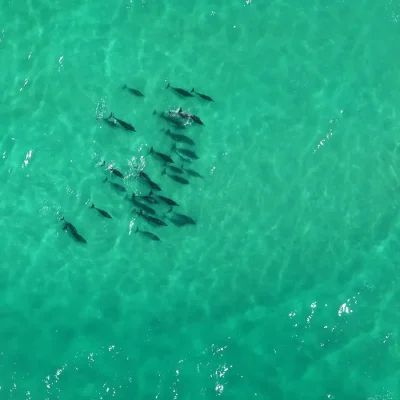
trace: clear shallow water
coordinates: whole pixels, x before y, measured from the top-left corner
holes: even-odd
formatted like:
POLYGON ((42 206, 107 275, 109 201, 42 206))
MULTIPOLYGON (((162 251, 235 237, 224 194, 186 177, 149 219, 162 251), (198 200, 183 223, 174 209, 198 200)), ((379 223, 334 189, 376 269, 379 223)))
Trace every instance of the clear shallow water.
POLYGON ((400 4, 396 2, 253 2, 123 2, 104 4, 97 2, 2 2, 0 17, 1 147, 0 176, 2 186, 1 211, 0 324, 0 394, 3 399, 139 398, 143 399, 244 398, 279 399, 399 399, 398 367, 399 357, 398 315, 399 160, 399 28, 400 4), (123 181, 129 191, 147 192, 147 188, 134 179, 136 162, 146 166, 145 171, 162 186, 163 194, 180 202, 180 211, 197 219, 196 227, 149 229, 161 237, 162 243, 148 242, 132 232, 150 228, 131 214, 132 206, 102 180, 108 175, 100 166, 102 158, 129 176, 123 181), (166 126, 151 113, 181 107, 201 116, 206 127, 191 126, 184 132, 194 139, 199 159, 192 166, 206 178, 194 180, 182 187, 161 175, 162 165, 148 154, 151 146, 168 153, 172 142, 159 130, 166 126), (216 103, 180 98, 165 87, 168 80, 172 85, 211 94, 216 103), (134 125, 138 133, 116 131, 95 119, 111 112, 134 125), (62 231, 61 215, 74 224, 89 243, 84 247, 62 231), (145 98, 136 98, 121 90, 123 83, 145 92, 145 98), (89 207, 92 202, 111 213, 114 220, 105 220, 89 207))

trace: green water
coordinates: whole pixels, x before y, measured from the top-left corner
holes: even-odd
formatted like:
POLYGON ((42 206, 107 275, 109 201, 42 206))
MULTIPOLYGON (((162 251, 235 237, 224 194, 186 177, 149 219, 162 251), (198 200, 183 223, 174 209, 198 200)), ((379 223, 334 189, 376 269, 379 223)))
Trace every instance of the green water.
MULTIPOLYGON (((400 4, 398 0, 326 1, 149 1, 0 1, 0 179, 1 183, 0 214, 0 399, 185 399, 210 398, 283 400, 288 399, 399 399, 399 265, 400 108, 400 4), (206 126, 190 125, 184 132, 196 142, 194 149, 200 158, 191 165, 204 179, 190 178, 190 185, 181 185, 161 174, 162 164, 149 153, 151 146, 170 155, 171 140, 159 129, 168 127, 151 112, 181 108, 201 117, 206 126), (132 213, 133 205, 103 179, 126 185, 128 192, 147 194, 147 186, 135 179, 137 163, 162 187, 162 194, 179 202, 179 211, 194 218, 198 225, 152 227, 132 213), (136 127, 137 133, 114 129, 98 119, 112 113, 136 127), (215 102, 177 96, 167 84, 208 94, 215 102), (88 243, 84 246, 63 230, 62 215, 75 226, 88 243), (101 166, 102 159, 127 175, 123 182, 101 166), (137 227, 157 234, 162 242, 154 242, 134 233, 137 227), (121 89, 124 83, 145 93, 145 98, 136 97, 121 89), (93 203, 113 216, 108 220, 88 207, 93 203)), ((162 217, 168 208, 156 208, 162 217)))

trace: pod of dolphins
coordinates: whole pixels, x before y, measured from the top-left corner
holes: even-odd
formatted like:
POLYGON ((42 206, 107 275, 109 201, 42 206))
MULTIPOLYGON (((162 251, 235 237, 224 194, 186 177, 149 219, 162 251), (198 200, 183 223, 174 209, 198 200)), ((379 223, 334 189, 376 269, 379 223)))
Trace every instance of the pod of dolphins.
MULTIPOLYGON (((139 170, 136 177, 145 183, 149 188, 149 193, 145 195, 137 195, 133 192, 131 196, 125 195, 125 199, 129 200, 135 207, 132 212, 148 224, 157 227, 168 226, 167 221, 178 227, 189 225, 196 225, 195 220, 188 216, 174 211, 174 207, 180 206, 176 201, 157 193, 162 191, 160 185, 155 182, 144 171, 139 170), (169 210, 162 215, 152 207, 157 206, 159 210, 162 206, 169 206, 169 210)), ((174 161, 171 155, 159 151, 152 146, 148 154, 162 162, 162 176, 166 176, 178 184, 185 185, 190 183, 188 177, 197 178, 205 178, 194 169, 186 167, 184 163, 189 164, 200 158, 192 148, 195 144, 194 140, 188 136, 180 133, 172 132, 170 128, 162 129, 164 133, 172 140, 171 152, 177 156, 174 161), (179 157, 180 167, 175 162, 179 157), (183 146, 192 146, 188 148, 183 146)), ((186 129, 192 122, 202 126, 206 126, 198 116, 184 111, 180 106, 175 112, 171 110, 159 113, 155 109, 152 115, 159 115, 161 119, 175 129, 186 129)), ((202 100, 211 102, 215 101, 209 96, 198 92, 194 88, 190 91, 181 88, 173 87, 168 83, 166 88, 171 90, 181 97, 197 97, 202 100)), ((135 126, 118 118, 111 112, 108 118, 101 119, 110 127, 119 128, 132 132, 136 132, 135 126)), ((67 221, 62 217, 63 224, 62 229, 70 233, 77 242, 87 243, 86 239, 80 234, 73 224, 67 221)), ((150 241, 162 241, 157 235, 149 231, 138 228, 134 231, 150 241)), ((126 187, 119 183, 111 181, 107 176, 103 182, 108 182, 111 187, 118 192, 123 193, 127 192, 126 187)), ((111 215, 106 211, 97 207, 92 203, 89 209, 94 209, 103 218, 112 219, 111 215)), ((129 88, 126 84, 121 88, 136 97, 144 97, 143 93, 136 89, 129 88)), ((124 179, 125 175, 111 165, 107 169, 113 176, 124 179)), ((107 166, 104 160, 101 166, 107 166)))

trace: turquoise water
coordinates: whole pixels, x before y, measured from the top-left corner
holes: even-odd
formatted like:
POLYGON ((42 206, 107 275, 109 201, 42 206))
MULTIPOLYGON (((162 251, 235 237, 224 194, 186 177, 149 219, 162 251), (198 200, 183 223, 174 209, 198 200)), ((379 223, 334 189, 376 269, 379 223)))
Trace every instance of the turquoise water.
POLYGON ((192 399, 221 397, 228 399, 400 399, 399 364, 400 359, 398 274, 399 248, 400 121, 397 116, 400 104, 400 4, 398 0, 370 1, 193 1, 44 2, 0 1, 0 118, 1 239, 0 256, 0 399, 192 399), (181 107, 201 117, 206 126, 190 125, 184 132, 196 142, 195 150, 200 158, 191 165, 204 179, 190 178, 190 185, 180 185, 161 173, 163 164, 148 154, 151 146, 170 155, 171 141, 160 129, 168 126, 151 113, 181 107), (124 184, 130 192, 147 194, 147 187, 135 179, 137 163, 162 187, 162 194, 179 202, 179 212, 193 216, 198 225, 182 227, 152 227, 132 213, 133 206, 103 179, 124 184), (174 86, 209 94, 216 102, 180 97, 166 87, 167 82, 174 86), (112 113, 135 126, 137 133, 112 128, 99 119, 112 113), (77 243, 62 228, 62 215, 75 226, 88 243, 77 243), (102 159, 127 175, 124 181, 104 170, 102 159), (137 227, 157 234, 162 242, 154 242, 134 233, 137 227), (120 89, 124 83, 145 93, 141 99, 120 89), (92 204, 111 213, 113 220, 106 219, 88 207, 92 204))

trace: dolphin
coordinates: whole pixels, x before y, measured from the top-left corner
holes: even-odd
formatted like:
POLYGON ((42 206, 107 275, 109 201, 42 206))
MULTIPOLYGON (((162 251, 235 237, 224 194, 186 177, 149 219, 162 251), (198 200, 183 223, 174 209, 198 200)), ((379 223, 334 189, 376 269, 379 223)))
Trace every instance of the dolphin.
POLYGON ((102 120, 110 126, 114 128, 119 128, 119 125, 118 125, 116 120, 114 120, 112 121, 107 118, 102 118, 102 120))
POLYGON ((151 147, 149 154, 153 154, 157 156, 164 161, 168 163, 174 163, 173 159, 169 156, 165 154, 158 152, 153 149, 153 147, 151 147))
POLYGON ((181 117, 182 118, 192 120, 198 124, 204 126, 204 124, 199 117, 193 114, 190 114, 182 111, 182 110, 181 106, 177 111, 170 111, 169 113, 173 115, 177 115, 181 117))
POLYGON ((137 200, 135 196, 133 194, 130 200, 138 207, 143 210, 148 214, 156 215, 156 211, 151 207, 137 200))
POLYGON ((146 180, 146 181, 152 189, 159 191, 161 191, 161 189, 159 185, 152 181, 146 173, 142 171, 140 171, 137 176, 137 177, 141 177, 146 180))
POLYGON ((179 88, 177 88, 170 86, 169 82, 166 88, 166 89, 171 88, 173 90, 177 93, 185 97, 194 97, 189 91, 179 88))
POLYGON ((78 232, 76 228, 69 222, 66 221, 64 217, 63 217, 59 220, 61 221, 65 221, 65 222, 62 229, 70 232, 76 241, 84 243, 87 243, 86 239, 81 236, 78 232))
POLYGON ((90 208, 93 208, 97 210, 100 214, 106 218, 108 218, 112 219, 111 215, 107 212, 101 209, 95 207, 93 203, 90 208))
POLYGON ((149 215, 143 214, 143 210, 141 208, 140 212, 135 211, 137 210, 133 210, 138 216, 142 216, 144 218, 149 222, 159 226, 167 226, 167 224, 163 221, 157 218, 153 217, 149 215))
POLYGON ((151 204, 158 204, 158 201, 152 195, 151 196, 152 192, 151 190, 149 195, 137 195, 134 193, 132 193, 132 197, 135 197, 140 198, 147 202, 151 204))
MULTIPOLYGON (((124 176, 119 170, 115 169, 111 166, 106 168, 108 169, 108 170, 117 176, 123 179, 124 179, 124 176)), ((104 160, 101 166, 104 166, 106 164, 104 160)))
MULTIPOLYGON (((161 118, 165 120, 167 122, 174 125, 176 129, 185 129, 185 124, 181 119, 174 116, 169 115, 168 113, 166 114, 162 112, 162 113, 159 114, 161 118)), ((158 111, 154 110, 152 115, 156 115, 158 111)))
POLYGON ((108 119, 114 118, 124 129, 131 131, 136 132, 136 130, 132 125, 121 120, 115 117, 112 111, 108 119))

